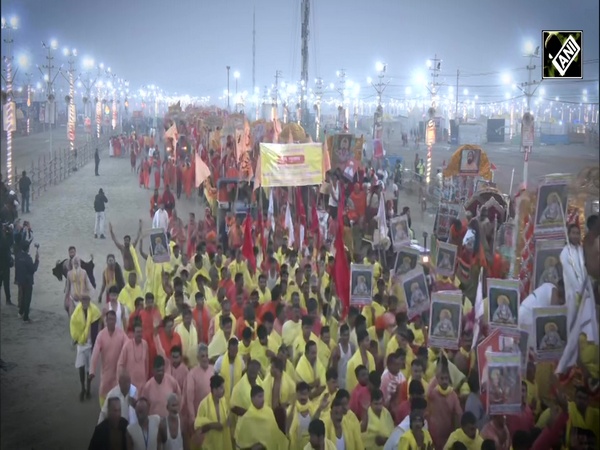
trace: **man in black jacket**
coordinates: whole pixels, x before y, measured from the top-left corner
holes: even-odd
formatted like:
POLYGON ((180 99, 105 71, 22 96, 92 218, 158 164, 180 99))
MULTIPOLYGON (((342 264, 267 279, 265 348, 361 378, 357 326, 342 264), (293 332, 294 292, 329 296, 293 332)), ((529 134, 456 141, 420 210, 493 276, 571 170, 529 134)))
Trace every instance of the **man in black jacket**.
POLYGON ((4 287, 7 305, 12 305, 11 299, 10 282, 10 269, 15 264, 11 253, 11 248, 14 242, 13 235, 13 229, 11 225, 7 224, 1 224, 2 228, 0 230, 0 287, 4 287))
POLYGON ((99 234, 101 239, 105 239, 104 231, 105 229, 105 205, 108 201, 108 200, 104 193, 102 188, 100 188, 98 193, 95 197, 94 204, 94 209, 96 214, 95 225, 95 238, 98 238, 99 234))
POLYGON ((18 251, 15 257, 15 279, 16 283, 20 288, 22 297, 19 310, 19 315, 22 315, 23 320, 26 324, 31 322, 29 317, 30 307, 34 282, 34 275, 38 268, 39 264, 39 251, 36 249, 35 263, 29 254, 29 243, 25 241, 22 241, 20 251, 18 251))
POLYGON ((99 149, 97 148, 96 147, 94 155, 95 169, 95 176, 99 176, 99 166, 100 162, 99 149))
POLYGON ((127 450, 127 440, 126 436, 128 421, 121 417, 121 403, 118 397, 112 397, 107 400, 108 404, 108 417, 96 426, 88 448, 88 450, 127 450))
POLYGON ((31 179, 27 175, 26 171, 23 171, 21 177, 19 181, 19 191, 21 194, 21 213, 30 213, 29 207, 30 195, 31 183, 32 185, 31 179))

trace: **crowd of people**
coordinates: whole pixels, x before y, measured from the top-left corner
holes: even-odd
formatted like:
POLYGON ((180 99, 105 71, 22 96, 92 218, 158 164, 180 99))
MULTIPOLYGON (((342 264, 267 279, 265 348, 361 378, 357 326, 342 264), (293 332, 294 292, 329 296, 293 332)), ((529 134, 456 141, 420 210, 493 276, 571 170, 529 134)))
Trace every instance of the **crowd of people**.
MULTIPOLYGON (((384 196, 388 218, 395 216, 399 191, 393 176, 380 167, 363 169, 352 181, 335 171, 328 172, 323 186, 313 190, 274 188, 275 208, 266 208, 260 196, 268 197, 263 189, 248 192, 258 209, 256 218, 228 215, 224 236, 217 227, 213 188, 221 170, 211 165, 213 150, 201 153, 212 174, 200 191, 208 204, 203 214, 190 214, 186 223, 176 212, 182 190, 190 197, 195 187, 193 159, 161 158, 152 139, 125 137, 115 156, 131 153, 132 172, 139 173, 139 185, 149 189, 151 169, 155 175, 150 207, 153 229, 163 228, 169 241, 169 262, 157 262, 144 239, 141 219, 136 235, 119 237, 110 223, 109 234, 119 252, 108 255, 98 288, 73 247, 69 249, 65 306, 70 318, 70 333, 77 350, 75 364, 81 381, 80 402, 91 399, 93 381, 99 378, 99 417, 89 445, 90 450, 121 449, 197 449, 418 450, 596 448, 600 435, 598 409, 590 404, 591 393, 587 385, 579 387, 569 400, 559 387, 551 399, 540 394, 536 381, 537 364, 530 360, 522 384, 522 408, 518 415, 488 415, 476 362, 474 306, 481 267, 489 277, 506 277, 506 264, 493 249, 488 211, 452 223, 449 240, 460 248, 455 277, 440 277, 427 262, 420 263, 427 276, 428 292, 462 289, 464 308, 459 351, 428 346, 427 313, 408 319, 407 301, 400 282, 379 252, 363 248, 362 236, 376 229, 380 194, 384 196), (348 304, 348 281, 338 269, 341 259, 373 266, 375 281, 371 304, 361 307, 348 304), (326 234, 319 224, 317 205, 327 209, 326 234), (290 227, 286 212, 292 202, 298 227, 290 227), (191 180, 182 175, 188 164, 191 180), (174 196, 169 187, 178 186, 174 196)), ((565 286, 559 284, 546 290, 549 304, 565 303, 565 286)), ((483 322, 479 340, 490 330, 483 322)), ((97 214, 108 199, 99 198, 97 214)), ((410 209, 401 210, 411 224, 410 209)), ((217 164, 228 164, 222 156, 217 164)))

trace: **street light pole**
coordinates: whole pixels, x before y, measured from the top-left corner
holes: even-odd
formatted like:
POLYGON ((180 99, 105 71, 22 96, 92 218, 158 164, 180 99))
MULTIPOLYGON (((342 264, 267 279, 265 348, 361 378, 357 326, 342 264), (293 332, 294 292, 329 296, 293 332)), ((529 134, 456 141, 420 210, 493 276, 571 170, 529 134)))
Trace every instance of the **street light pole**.
POLYGON ((50 45, 46 45, 43 41, 42 44, 43 48, 47 50, 47 64, 42 68, 47 69, 47 74, 44 74, 42 70, 38 67, 43 76, 47 78, 47 99, 45 119, 49 125, 49 129, 50 133, 49 137, 50 151, 51 157, 54 158, 53 139, 53 129, 52 125, 55 120, 55 97, 53 89, 54 82, 60 71, 58 71, 52 78, 52 70, 54 67, 53 62, 54 58, 51 52, 56 49, 58 44, 55 40, 51 40, 50 45))
POLYGON ((14 16, 8 22, 2 17, 2 29, 6 30, 6 38, 3 40, 6 45, 6 54, 5 58, 6 70, 6 90, 7 96, 6 100, 7 104, 6 121, 7 154, 6 156, 7 180, 8 186, 12 187, 13 181, 12 152, 12 134, 16 129, 16 125, 15 106, 13 94, 13 70, 12 65, 13 57, 11 51, 12 43, 13 45, 12 30, 17 29, 17 20, 14 16))
POLYGON ((69 84, 68 107, 68 114, 67 135, 69 142, 69 147, 72 155, 74 154, 75 148, 75 124, 76 120, 75 105, 75 58, 78 52, 74 49, 65 49, 64 53, 68 58, 69 67, 67 80, 69 84))
POLYGON ((539 58, 539 45, 534 51, 530 51, 525 56, 529 58, 529 63, 526 68, 528 71, 528 79, 527 83, 523 83, 518 87, 524 94, 526 98, 527 110, 522 119, 521 140, 522 151, 524 152, 523 183, 523 187, 527 189, 528 177, 528 173, 529 155, 532 150, 534 138, 535 137, 534 118, 531 112, 531 99, 539 86, 539 82, 532 80, 532 72, 536 69, 536 65, 533 64, 535 58, 539 58), (531 136, 531 132, 527 133, 523 132, 530 129, 528 128, 533 126, 533 139, 527 139, 531 136), (537 86, 533 89, 532 91, 532 86, 537 86))
POLYGON ((321 103, 323 92, 323 79, 318 77, 316 81, 315 92, 315 99, 316 97, 315 106, 315 126, 316 130, 315 135, 315 142, 319 141, 320 130, 321 120, 321 103))
POLYGON ((377 95, 378 101, 378 105, 376 111, 374 115, 373 130, 373 139, 383 139, 383 116, 382 95, 388 85, 391 81, 384 82, 385 75, 387 68, 387 64, 377 63, 376 68, 378 75, 378 80, 377 84, 370 83, 375 88, 377 95))

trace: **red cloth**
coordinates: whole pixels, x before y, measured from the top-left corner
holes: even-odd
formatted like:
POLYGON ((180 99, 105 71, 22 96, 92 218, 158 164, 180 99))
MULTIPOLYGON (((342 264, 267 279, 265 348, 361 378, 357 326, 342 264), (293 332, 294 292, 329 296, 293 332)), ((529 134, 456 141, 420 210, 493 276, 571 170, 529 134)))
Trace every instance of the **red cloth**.
POLYGON ((532 445, 531 450, 545 450, 553 448, 561 443, 563 437, 566 430, 566 426, 568 421, 568 414, 561 412, 554 422, 552 427, 545 427, 532 445))
POLYGON ((342 303, 343 308, 342 317, 345 318, 348 312, 350 304, 350 270, 343 242, 344 226, 343 220, 344 216, 343 212, 345 203, 344 189, 340 188, 339 208, 337 217, 338 219, 338 229, 336 234, 335 243, 336 254, 334 266, 335 282, 336 291, 342 303))
POLYGON ((193 309, 193 317, 196 327, 198 331, 198 338, 200 342, 207 344, 209 343, 208 337, 208 333, 210 325, 211 318, 207 308, 205 307, 201 308, 203 309, 196 308, 193 309))
POLYGON ((355 388, 352 393, 350 398, 349 405, 350 410, 355 414, 360 421, 370 405, 371 401, 371 395, 368 386, 363 386, 359 384, 355 388))
POLYGON ((391 412, 393 416, 395 425, 399 425, 410 413, 411 409, 410 400, 405 400, 400 403, 398 403, 393 407, 391 412))
POLYGON ((314 237, 316 237, 314 242, 317 249, 320 249, 321 245, 320 226, 317 211, 316 204, 313 204, 311 211, 311 231, 314 237))
POLYGON ((245 221, 244 232, 242 248, 242 253, 245 258, 252 269, 256 271, 256 259, 254 253, 252 233, 252 217, 248 211, 245 221))
POLYGON ((511 439, 517 431, 524 431, 529 433, 535 426, 535 418, 533 413, 529 405, 526 405, 519 415, 511 415, 506 417, 506 423, 510 433, 511 439))

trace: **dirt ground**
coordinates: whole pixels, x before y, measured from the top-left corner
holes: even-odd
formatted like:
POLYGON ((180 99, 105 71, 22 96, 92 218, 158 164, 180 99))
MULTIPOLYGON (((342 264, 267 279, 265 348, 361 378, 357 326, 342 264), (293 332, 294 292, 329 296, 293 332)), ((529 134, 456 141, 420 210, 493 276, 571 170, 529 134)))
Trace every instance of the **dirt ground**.
MULTIPOLYGON (((41 198, 31 203, 31 213, 21 217, 31 222, 35 239, 40 245, 40 265, 36 275, 32 305, 32 324, 25 324, 17 317, 17 307, 5 305, 4 293, 0 294, 0 356, 5 362, 16 364, 15 368, 0 372, 1 401, 0 448, 15 450, 70 450, 87 448, 99 413, 97 377, 92 386, 92 399, 80 404, 78 373, 74 366, 76 352, 70 340, 67 315, 63 308, 64 284, 52 276, 51 271, 57 260, 66 258, 68 245, 75 245, 81 258, 88 261, 90 254, 94 255, 96 280, 100 282, 107 255, 117 250, 108 235, 108 222, 112 221, 118 240, 126 234, 136 234, 138 218, 144 219, 144 230, 150 229, 149 200, 151 192, 137 187, 137 177, 130 172, 129 158, 110 159, 104 150, 98 178, 93 175, 93 164, 89 164, 61 184, 48 190, 41 198), (106 240, 93 239, 94 220, 93 199, 99 188, 103 188, 109 200, 107 207, 106 240)), ((176 205, 183 218, 193 209, 198 217, 203 210, 197 202, 185 199, 176 205)), ((16 287, 13 285, 12 301, 16 304, 16 287)))

